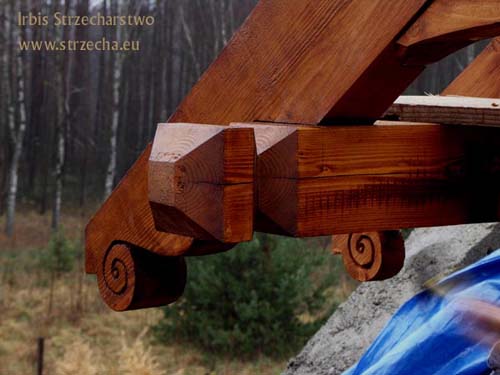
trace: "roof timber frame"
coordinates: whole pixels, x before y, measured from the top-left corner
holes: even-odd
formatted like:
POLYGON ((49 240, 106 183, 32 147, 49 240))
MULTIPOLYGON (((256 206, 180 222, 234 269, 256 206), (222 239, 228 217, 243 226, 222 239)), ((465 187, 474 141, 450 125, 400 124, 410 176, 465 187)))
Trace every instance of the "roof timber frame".
MULTIPOLYGON (((480 155, 469 150, 500 141, 497 129, 449 129, 439 125, 371 126, 427 65, 474 41, 500 34, 500 1, 400 0, 261 0, 244 24, 168 121, 185 125, 168 126, 164 133, 178 141, 152 153, 148 146, 86 228, 86 272, 98 274, 99 287, 106 302, 115 309, 124 310, 170 303, 180 295, 186 277, 182 255, 198 255, 227 250, 237 242, 251 238, 254 228, 293 235, 310 235, 370 231, 368 237, 376 239, 379 259, 387 248, 396 248, 396 256, 385 262, 372 258, 345 262, 351 273, 362 280, 390 277, 401 264, 402 242, 395 236, 383 231, 414 225, 439 225, 496 220, 499 214, 497 209, 474 210, 470 199, 478 192, 471 182, 486 164, 490 179, 497 180, 497 155, 480 155), (367 181, 355 176, 356 168, 365 174, 367 167, 346 164, 343 176, 335 175, 341 161, 351 156, 349 150, 365 144, 362 131, 370 132, 371 145, 359 153, 383 145, 398 132, 407 133, 396 138, 400 143, 376 157, 384 161, 386 170, 374 174, 385 179, 382 183, 370 181, 377 193, 363 197, 345 193, 352 185, 366 187, 367 181), (424 178, 414 165, 398 171, 396 147, 411 147, 404 139, 419 132, 429 143, 449 146, 449 153, 440 153, 430 146, 423 164, 428 176, 424 178), (281 214, 274 208, 262 209, 267 187, 274 185, 276 177, 285 181, 285 191, 298 199, 281 214), (384 202, 392 201, 385 208, 400 206, 393 222, 382 223, 372 215, 358 221, 366 208, 384 202), (324 155, 313 158, 317 137, 309 134, 319 134, 321 149, 328 151, 342 138, 344 155, 330 155, 341 159, 328 166, 324 155), (401 177, 423 182, 421 189, 441 198, 426 207, 426 196, 416 196, 401 187, 401 177), (172 270, 171 289, 165 288, 165 275, 158 271, 158 265, 172 270), (256 121, 270 123, 262 141, 256 130, 259 125, 247 125, 256 121), (332 196, 336 204, 325 202, 321 195, 334 190, 337 185, 343 193, 332 196), (360 275, 358 271, 371 262, 378 270, 360 275), (449 206, 452 213, 446 218, 431 215, 449 206), (276 157, 272 151, 288 141, 292 144, 276 157), (307 176, 307 160, 315 160, 312 176, 307 176), (450 195, 439 181, 448 187, 458 185, 459 189, 450 195), (412 219, 404 218, 404 206, 415 215, 412 219), (309 203, 299 200, 302 193, 304 197, 318 195, 309 203), (259 145, 266 140, 271 143, 259 151, 259 145), (301 124, 326 125, 315 129, 301 124), (458 158, 467 168, 452 163, 458 158), (278 176, 266 175, 270 167, 278 176), (145 250, 152 255, 148 258, 141 255, 145 250), (241 125, 223 128, 233 122, 241 125), (274 184, 260 183, 266 178, 274 184), (349 206, 359 210, 348 213, 349 206), (278 175, 287 172, 295 175, 278 175)), ((490 193, 483 196, 491 200, 498 196, 495 183, 490 193)), ((484 69, 473 76, 486 82, 484 69)), ((466 85, 454 83, 446 94, 466 85)), ((468 86, 465 95, 474 96, 476 91, 468 86)), ((353 254, 343 250, 345 260, 353 254)), ((367 151, 366 161, 375 157, 367 151)), ((473 67, 462 73, 473 74, 473 67)), ((270 190, 270 197, 280 197, 270 190)))

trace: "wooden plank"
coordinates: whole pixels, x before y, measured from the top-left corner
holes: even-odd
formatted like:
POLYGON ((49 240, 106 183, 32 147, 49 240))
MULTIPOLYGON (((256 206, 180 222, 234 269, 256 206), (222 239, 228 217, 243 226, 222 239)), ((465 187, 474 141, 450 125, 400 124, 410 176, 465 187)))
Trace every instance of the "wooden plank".
POLYGON ((251 240, 253 236, 253 227, 254 195, 253 188, 255 156, 255 145, 252 129, 230 128, 226 126, 170 123, 158 125, 149 162, 149 199, 157 230, 174 233, 201 239, 233 243, 251 240))
POLYGON ((432 121, 445 124, 469 125, 488 126, 500 126, 500 99, 451 96, 400 96, 388 110, 385 115, 389 117, 394 117, 402 121, 419 122, 428 122, 432 121))
POLYGON ((500 98, 500 38, 494 38, 484 50, 448 87, 443 91, 442 95, 455 95, 470 96, 492 98, 500 98))
POLYGON ((235 126, 251 126, 254 130, 257 143, 268 145, 257 150, 257 199, 258 215, 264 219, 256 224, 257 230, 271 231, 292 236, 312 236, 427 226, 449 225, 463 223, 496 221, 499 213, 500 149, 500 131, 494 128, 476 128, 423 124, 390 125, 361 126, 309 127, 287 125, 286 132, 280 125, 264 124, 235 124, 235 126), (274 130, 281 135, 274 137, 269 135, 274 130))

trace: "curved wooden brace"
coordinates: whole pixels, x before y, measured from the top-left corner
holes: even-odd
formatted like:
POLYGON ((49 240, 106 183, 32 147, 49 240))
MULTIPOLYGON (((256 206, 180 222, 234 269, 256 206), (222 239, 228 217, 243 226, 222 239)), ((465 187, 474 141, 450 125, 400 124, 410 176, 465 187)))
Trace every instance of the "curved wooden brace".
POLYGON ((397 41, 398 45, 403 47, 403 62, 407 65, 417 65, 428 64, 439 60, 451 53, 476 41, 493 37, 500 35, 500 4, 498 0, 484 0, 480 1, 462 0, 434 0, 424 12, 397 41))
POLYGON ((99 259, 97 270, 98 285, 101 296, 108 306, 114 310, 121 311, 160 306, 174 302, 182 295, 186 282, 186 265, 183 257, 170 257, 160 256, 134 246, 122 243, 113 244, 99 259))
POLYGON ((424 12, 408 29, 398 40, 397 43, 405 47, 410 47, 418 44, 453 41, 458 39, 471 42, 496 36, 500 34, 500 4, 498 0, 483 0, 479 1, 463 0, 434 0, 424 12))
POLYGON ((334 235, 332 238, 333 245, 332 252, 342 254, 344 265, 348 273, 355 279, 362 282, 366 281, 383 280, 394 276, 400 271, 404 264, 405 252, 404 241, 399 230, 390 231, 354 233, 343 235, 334 235))

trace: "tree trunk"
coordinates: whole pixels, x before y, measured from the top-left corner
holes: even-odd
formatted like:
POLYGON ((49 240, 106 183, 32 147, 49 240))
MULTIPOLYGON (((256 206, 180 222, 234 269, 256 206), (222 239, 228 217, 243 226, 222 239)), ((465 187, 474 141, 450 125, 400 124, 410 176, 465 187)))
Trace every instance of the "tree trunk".
POLYGON ((113 187, 116 174, 117 154, 117 141, 120 106, 120 92, 121 70, 121 63, 122 59, 120 54, 114 57, 113 76, 113 111, 110 138, 109 161, 106 175, 105 186, 105 199, 111 194, 113 187))
MULTIPOLYGON (((18 187, 18 175, 19 163, 22 151, 24 136, 26 128, 26 115, 24 81, 24 74, 23 70, 24 66, 21 51, 16 52, 16 97, 17 105, 14 105, 14 90, 9 90, 11 99, 9 107, 8 123, 10 135, 14 151, 11 159, 8 182, 6 210, 7 214, 6 219, 6 234, 10 237, 13 235, 18 187), (16 130, 16 116, 18 121, 18 125, 16 130), (15 112, 17 108, 17 117, 15 112)), ((9 65, 8 62, 7 52, 5 52, 4 59, 4 66, 6 70, 9 65)))

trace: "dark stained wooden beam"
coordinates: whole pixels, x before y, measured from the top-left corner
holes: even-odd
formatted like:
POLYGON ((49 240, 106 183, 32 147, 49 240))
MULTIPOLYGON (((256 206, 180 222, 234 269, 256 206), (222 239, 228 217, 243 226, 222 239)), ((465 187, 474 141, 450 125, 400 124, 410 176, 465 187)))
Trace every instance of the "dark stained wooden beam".
POLYGON ((250 126, 254 128, 257 147, 257 216, 256 229, 300 237, 325 235, 466 223, 496 221, 499 215, 500 179, 500 130, 493 128, 463 127, 423 124, 381 122, 374 126, 346 126, 324 127, 265 124, 235 124, 235 126, 250 126))
POLYGON ((253 235, 255 142, 252 129, 232 128, 226 126, 170 123, 158 125, 149 162, 148 182, 149 186, 149 199, 157 230, 189 236, 197 239, 216 240, 223 242, 234 243, 251 240, 253 235))
POLYGON ((385 116, 394 117, 402 121, 419 122, 428 122, 432 121, 444 124, 471 125, 486 126, 500 126, 500 99, 468 97, 452 96, 400 96, 388 110, 385 116))
POLYGON ((500 38, 494 38, 484 50, 443 92, 442 95, 453 95, 470 96, 490 98, 500 98, 500 38))

